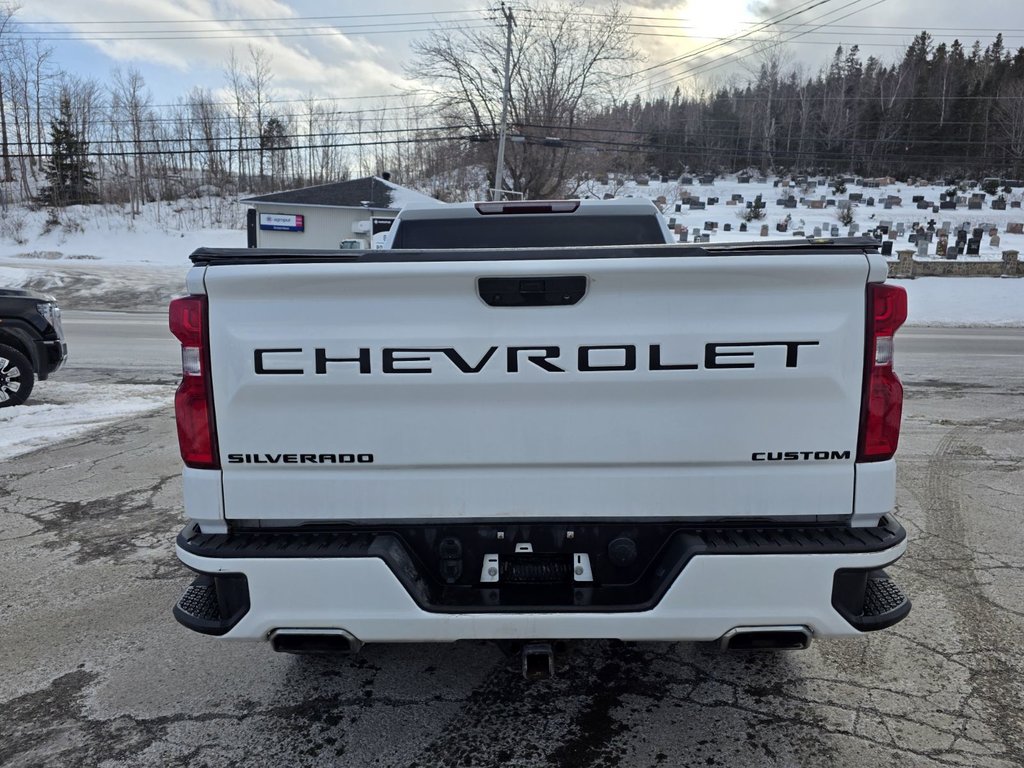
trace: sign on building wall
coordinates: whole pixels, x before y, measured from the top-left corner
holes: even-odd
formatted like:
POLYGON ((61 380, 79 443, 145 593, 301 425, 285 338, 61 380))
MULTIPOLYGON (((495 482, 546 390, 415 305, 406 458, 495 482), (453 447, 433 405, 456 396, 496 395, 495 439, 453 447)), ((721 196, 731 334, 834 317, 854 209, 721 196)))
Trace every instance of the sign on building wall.
POLYGON ((260 230, 300 232, 304 231, 304 215, 276 214, 261 213, 259 217, 259 226, 260 230))

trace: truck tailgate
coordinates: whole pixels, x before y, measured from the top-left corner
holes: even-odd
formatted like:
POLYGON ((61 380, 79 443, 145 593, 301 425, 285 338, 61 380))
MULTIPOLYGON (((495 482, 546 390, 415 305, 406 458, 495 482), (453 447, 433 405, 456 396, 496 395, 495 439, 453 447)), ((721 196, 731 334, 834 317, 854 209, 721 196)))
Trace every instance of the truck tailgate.
POLYGON ((292 521, 423 519, 692 518, 839 515, 851 515, 864 363, 865 289, 870 265, 864 252, 713 255, 666 257, 340 262, 225 263, 206 267, 213 391, 225 510, 228 518, 292 521), (573 304, 490 307, 479 294, 478 279, 498 276, 524 295, 544 290, 553 276, 585 277, 585 295, 573 304))

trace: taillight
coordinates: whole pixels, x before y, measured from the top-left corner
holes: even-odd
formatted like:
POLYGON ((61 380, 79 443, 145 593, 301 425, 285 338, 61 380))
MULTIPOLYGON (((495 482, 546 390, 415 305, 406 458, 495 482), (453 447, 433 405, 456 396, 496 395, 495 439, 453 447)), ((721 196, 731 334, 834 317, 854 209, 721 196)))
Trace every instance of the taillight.
POLYGON ((205 296, 193 295, 172 300, 169 309, 169 326, 172 333, 181 343, 182 365, 182 380, 175 394, 175 409, 179 444, 182 458, 187 466, 195 468, 218 469, 219 465, 215 438, 214 415, 210 380, 207 323, 207 301, 205 296))
POLYGON ((886 284, 869 284, 867 292, 867 314, 868 318, 864 383, 858 453, 858 462, 886 461, 893 456, 897 448, 900 430, 903 396, 902 384, 893 369, 894 334, 907 318, 907 295, 903 288, 886 284))

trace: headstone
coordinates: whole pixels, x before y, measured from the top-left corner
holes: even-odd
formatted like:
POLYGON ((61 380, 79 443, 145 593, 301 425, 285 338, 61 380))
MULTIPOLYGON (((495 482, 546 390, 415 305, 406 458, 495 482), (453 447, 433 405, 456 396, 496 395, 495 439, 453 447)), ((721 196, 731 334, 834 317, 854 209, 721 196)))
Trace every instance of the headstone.
POLYGON ((784 207, 788 209, 795 209, 797 206, 797 202, 796 198, 788 198, 785 202, 784 207))
POLYGON ((892 209, 893 205, 891 201, 887 199, 884 204, 884 210, 888 210, 892 209))
POLYGON ((928 247, 929 243, 925 239, 920 239, 916 244, 917 249, 916 254, 919 258, 924 258, 928 256, 928 247))
POLYGON ((680 176, 679 184, 684 185, 692 185, 693 181, 692 177, 686 175, 680 176))
POLYGON ((702 185, 710 185, 714 184, 715 178, 715 174, 705 174, 700 177, 700 181, 702 185))
POLYGON ((778 198, 776 202, 777 205, 781 206, 785 206, 787 202, 788 198, 778 198))
POLYGON ((875 198, 873 197, 868 197, 866 201, 867 208, 868 207, 874 207, 875 203, 875 198))
POLYGON ((889 239, 890 240, 895 241, 897 238, 897 234, 896 230, 890 230, 887 235, 889 239))
POLYGON ((850 193, 848 199, 852 202, 861 202, 863 199, 863 193, 850 193))
POLYGON ((948 243, 947 238, 942 237, 937 240, 936 246, 936 255, 939 257, 945 257, 947 249, 948 243))
POLYGON ((831 228, 830 232, 832 237, 834 238, 839 236, 839 230, 838 225, 832 225, 831 228))
POLYGON ((803 230, 797 229, 799 230, 794 230, 791 234, 795 237, 805 237, 805 233, 804 230, 803 230))
POLYGON ((998 234, 996 234, 991 236, 989 242, 990 246, 994 248, 999 247, 1000 243, 1000 238, 998 234))
POLYGON ((968 210, 982 210, 982 200, 973 198, 968 201, 968 210))
POLYGON ((850 235, 853 236, 859 233, 860 229, 860 225, 854 221, 850 226, 850 235))
POLYGON ((908 242, 911 244, 916 244, 918 240, 918 237, 916 233, 911 233, 908 237, 908 242))
POLYGON ((939 206, 941 210, 956 210, 956 204, 955 200, 946 200, 940 202, 939 206))
POLYGON ((987 227, 988 233, 988 235, 991 237, 998 235, 998 231, 997 227, 991 225, 987 227))
POLYGON ((956 244, 948 246, 945 255, 947 260, 954 260, 958 258, 962 252, 962 246, 956 244))
POLYGON ((980 241, 985 230, 981 227, 975 227, 972 231, 972 239, 980 241))
POLYGON ((738 201, 730 199, 730 200, 726 201, 726 205, 731 206, 736 206, 738 203, 738 201))
POLYGON ((720 198, 716 197, 709 197, 707 201, 708 205, 714 205, 718 204, 720 198))
POLYGON ((751 180, 751 176, 748 174, 742 173, 737 176, 738 183, 745 184, 749 184, 751 180))
POLYGON ((747 232, 748 230, 748 226, 746 222, 741 222, 739 226, 739 232, 747 232))
POLYGON ((712 230, 716 228, 718 223, 707 221, 704 222, 704 227, 702 227, 706 230, 712 230))
POLYGON ((678 213, 682 211, 682 203, 677 201, 674 205, 674 211, 678 213))
POLYGON ((810 200, 808 202, 809 208, 817 210, 822 210, 825 206, 825 201, 821 200, 810 200))
POLYGON ((1009 234, 1018 234, 1016 235, 1024 234, 1024 222, 1013 222, 1006 225, 1006 233, 1009 234))
POLYGON ((971 239, 967 241, 966 252, 966 256, 978 256, 980 253, 980 240, 971 239))
POLYGON ((732 224, 730 223, 725 223, 723 226, 723 230, 726 232, 730 232, 732 229, 732 224))
POLYGON ((814 238, 820 238, 822 235, 822 231, 820 226, 815 226, 813 229, 812 233, 814 238))
POLYGON ((857 234, 855 229, 852 225, 848 230, 847 236, 849 237, 853 237, 857 234))
POLYGON ((677 224, 677 219, 674 217, 670 217, 668 221, 668 225, 670 229, 675 229, 677 224))
POLYGON ((905 222, 897 222, 896 226, 896 230, 899 235, 903 235, 906 231, 906 227, 905 222))
POLYGON ((827 199, 826 202, 826 207, 835 207, 836 205, 836 200, 834 199, 827 199))
POLYGON ((922 210, 927 210, 931 208, 932 204, 926 200, 922 200, 917 203, 917 209, 922 210))
POLYGON ((923 202, 922 201, 926 198, 922 195, 916 195, 912 197, 912 202, 917 203, 923 202))
POLYGON ((1013 209, 1020 209, 1022 206, 1022 201, 1018 200, 1015 200, 1010 202, 1010 208, 1013 209))
POLYGON ((688 242, 689 234, 687 228, 683 227, 682 226, 681 231, 678 231, 679 238, 679 242, 684 243, 688 242))
POLYGON ((886 240, 881 243, 881 254, 884 256, 891 256, 893 251, 893 247, 894 243, 890 240, 886 240))
POLYGON ((689 210, 693 211, 694 210, 705 210, 706 206, 704 202, 690 202, 689 206, 689 210))
POLYGON ((744 198, 742 194, 733 194, 731 197, 732 201, 737 202, 743 202, 744 198))
POLYGON ((760 230, 760 237, 768 237, 769 233, 769 228, 767 224, 762 224, 760 230))

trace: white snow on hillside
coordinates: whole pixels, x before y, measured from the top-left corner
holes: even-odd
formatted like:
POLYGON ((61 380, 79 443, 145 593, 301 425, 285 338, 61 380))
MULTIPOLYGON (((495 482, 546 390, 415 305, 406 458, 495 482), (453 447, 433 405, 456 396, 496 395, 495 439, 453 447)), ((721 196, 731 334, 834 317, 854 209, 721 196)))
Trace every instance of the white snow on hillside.
MULTIPOLYGON (((0 215, 0 287, 29 287, 50 292, 66 307, 85 309, 163 309, 171 296, 182 292, 191 252, 199 247, 245 247, 246 237, 243 226, 245 206, 226 198, 204 198, 145 206, 137 217, 118 206, 75 207, 63 212, 61 225, 47 224, 47 211, 30 211, 12 206, 0 215)), ((665 200, 665 216, 689 228, 690 240, 697 229, 706 232, 705 222, 718 222, 710 243, 793 239, 792 230, 801 228, 808 237, 818 225, 826 235, 834 224, 845 237, 848 229, 838 223, 835 209, 784 208, 776 203, 785 193, 771 183, 741 183, 734 177, 723 177, 709 185, 626 181, 602 184, 586 181, 577 192, 582 197, 618 196, 665 200), (741 205, 725 205, 734 193, 752 201, 758 193, 766 203, 766 219, 748 224, 748 233, 739 232, 741 205), (685 193, 720 199, 705 210, 674 209, 685 193), (777 233, 776 225, 791 215, 790 232, 777 233), (760 237, 761 224, 768 225, 769 238, 760 237), (723 231, 727 222, 733 231, 723 231)), ((980 278, 926 278, 902 282, 910 295, 910 325, 983 325, 1024 327, 1024 280, 980 278)), ((984 236, 979 257, 960 256, 960 260, 999 261, 1003 250, 1013 249, 1024 252, 1024 235, 1006 234, 1008 222, 1024 222, 1023 209, 984 210, 920 211, 911 201, 915 194, 937 201, 945 185, 919 186, 896 184, 869 190, 849 183, 847 193, 858 192, 880 200, 890 194, 903 197, 903 205, 886 211, 882 206, 855 205, 852 212, 862 234, 884 220, 908 228, 915 223, 993 224, 1000 229, 1000 246, 992 247, 984 236)), ((821 185, 807 197, 836 197, 827 186, 821 185)), ((894 243, 894 251, 911 247, 905 235, 894 243)), ((1022 190, 1015 190, 1008 200, 1020 200, 1022 190)), ((801 191, 789 190, 799 198, 801 191)))

